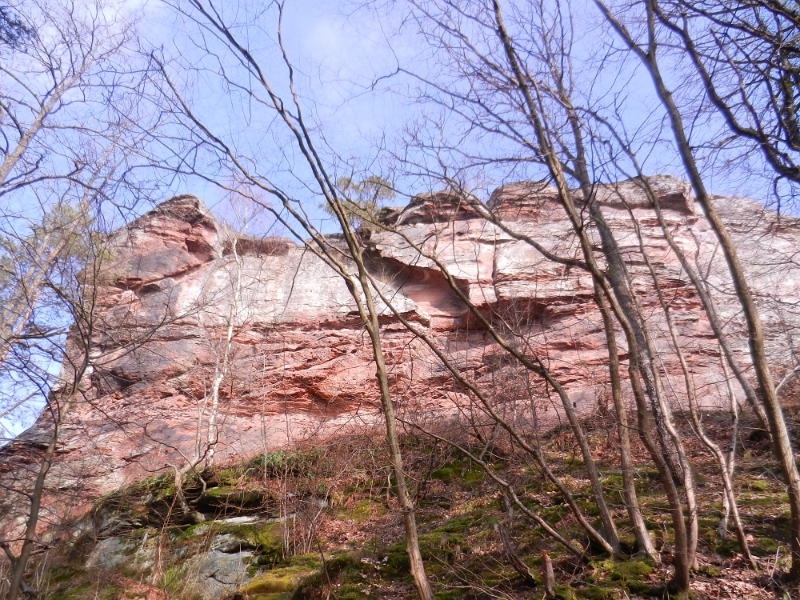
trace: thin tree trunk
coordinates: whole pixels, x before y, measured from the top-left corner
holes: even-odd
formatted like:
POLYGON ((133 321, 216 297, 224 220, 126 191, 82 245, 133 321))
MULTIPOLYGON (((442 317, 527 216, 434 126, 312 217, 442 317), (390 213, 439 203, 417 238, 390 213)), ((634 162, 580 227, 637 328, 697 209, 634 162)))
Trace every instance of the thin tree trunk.
POLYGON ((30 498, 31 503, 23 542, 19 555, 16 559, 10 584, 7 600, 17 600, 24 583, 23 578, 36 541, 36 531, 38 524, 46 479, 52 465, 59 438, 60 430, 79 392, 80 381, 89 366, 89 344, 85 344, 84 351, 80 367, 73 374, 73 379, 65 401, 54 409, 54 427, 45 453, 41 461, 39 469, 30 498))
POLYGON ((689 543, 680 495, 677 488, 676 481, 667 459, 662 450, 653 440, 650 433, 652 426, 650 421, 646 393, 641 380, 642 368, 639 364, 640 356, 634 331, 611 288, 604 287, 605 281, 593 257, 591 243, 582 227, 565 181, 559 164, 553 160, 551 168, 559 187, 559 194, 581 243, 585 259, 595 280, 600 286, 625 334, 629 349, 628 372, 637 408, 637 419, 639 427, 639 436, 656 465, 669 502, 675 539, 675 574, 672 585, 680 595, 687 595, 689 586, 691 565, 689 557, 689 543))
POLYGON ((530 584, 535 584, 535 578, 531 572, 529 567, 520 559, 512 544, 507 525, 511 523, 513 518, 513 507, 505 493, 502 497, 506 512, 506 518, 500 521, 497 525, 497 530, 507 557, 512 566, 525 581, 530 584))
MULTIPOLYGON (((396 425, 396 420, 393 407, 379 332, 377 315, 373 305, 366 278, 362 275, 361 280, 365 292, 370 319, 365 321, 365 325, 372 341, 373 355, 376 365, 376 376, 378 380, 382 409, 384 414, 391 462, 395 479, 395 488, 402 513, 406 538, 406 550, 409 557, 411 573, 420 600, 433 600, 433 594, 425 572, 416 525, 414 505, 411 500, 406 481, 396 425)), ((360 272, 364 268, 362 261, 359 265, 360 272)))
POLYGON ((647 530, 641 511, 636 494, 633 462, 630 441, 628 418, 621 387, 619 354, 611 314, 600 290, 596 287, 595 298, 603 319, 609 359, 609 369, 612 398, 617 419, 617 429, 620 446, 620 457, 623 487, 626 509, 630 517, 639 551, 643 553, 656 564, 662 563, 660 557, 647 530))
MULTIPOLYGON (((476 397, 487 414, 498 424, 509 433, 512 438, 523 450, 529 454, 542 473, 558 490, 573 513, 577 521, 596 542, 607 552, 612 555, 619 555, 610 544, 588 521, 570 492, 548 465, 538 446, 531 445, 508 423, 497 413, 483 393, 471 382, 465 378, 430 337, 407 320, 381 292, 376 282, 371 279, 374 289, 404 327, 429 347, 457 382, 476 397)), ((485 322, 485 318, 468 299, 462 298, 475 316, 485 322)), ((469 452, 468 457, 487 470, 488 466, 482 461, 469 452)), ((452 442, 426 431, 427 434, 452 445, 452 442)), ((490 473, 493 478, 502 486, 508 485, 490 473)), ((441 264, 445 278, 450 279, 449 275, 441 264)), ((526 515, 543 524, 528 511, 526 515)), ((487 323, 486 330, 493 331, 491 325, 487 323)), ((553 535, 552 529, 548 525, 545 529, 553 535)), ((462 448, 453 446, 464 452, 462 448)))
POLYGON ((763 427, 768 430, 766 414, 755 390, 750 383, 744 371, 739 364, 731 348, 717 313, 714 301, 707 288, 705 281, 688 260, 682 248, 677 244, 665 219, 657 196, 636 163, 642 188, 653 206, 661 230, 670 248, 678 259, 681 266, 689 278, 702 304, 712 330, 726 360, 743 390, 749 405, 763 427))
POLYGON ((758 563, 750 552, 737 504, 733 484, 735 468, 735 457, 739 426, 739 406, 731 384, 730 377, 724 357, 720 354, 720 361, 726 381, 726 385, 730 402, 732 421, 731 425, 729 450, 727 456, 719 449, 720 459, 723 470, 723 482, 725 486, 725 494, 723 502, 723 516, 720 521, 719 530, 721 539, 726 536, 728 515, 732 515, 737 538, 744 555, 754 569, 758 570, 758 563))
POLYGON ((46 119, 51 115, 63 96, 80 78, 86 71, 95 58, 90 56, 71 75, 54 86, 48 95, 46 100, 39 108, 29 127, 23 132, 13 150, 7 154, 0 165, 0 185, 4 184, 11 172, 25 153, 30 144, 45 124, 46 119))
MULTIPOLYGON (((22 334, 39 298, 42 286, 48 272, 56 259, 63 250, 76 227, 77 223, 60 236, 58 242, 48 251, 36 254, 32 261, 31 270, 20 284, 10 298, 0 309, 0 366, 4 363, 16 339, 22 334)), ((47 245, 51 235, 49 232, 40 243, 43 250, 47 250, 47 245)))
MULTIPOLYGON (((697 568, 696 554, 698 539, 698 512, 695 481, 693 470, 687 456, 682 438, 675 425, 670 407, 666 399, 665 394, 654 358, 657 354, 649 330, 645 327, 643 331, 651 362, 651 371, 655 376, 654 380, 656 397, 659 404, 664 426, 677 452, 678 464, 682 472, 688 515, 688 536, 687 541, 688 563, 691 569, 697 568)), ((635 296, 637 307, 641 315, 641 306, 635 296)))
POLYGON ((351 295, 356 303, 361 320, 370 337, 376 368, 376 377, 380 393, 381 406, 385 421, 390 460, 395 481, 395 490, 402 513, 406 538, 406 551, 409 557, 410 569, 419 600, 433 600, 433 593, 424 568, 424 562, 420 551, 414 505, 411 499, 406 481, 398 433, 396 427, 397 421, 392 400, 380 333, 378 314, 374 304, 369 276, 365 264, 363 250, 350 224, 349 218, 337 195, 332 193, 328 198, 328 203, 340 223, 348 249, 350 257, 355 264, 357 273, 355 278, 347 274, 342 264, 342 273, 351 295))
POLYGON ((217 357, 214 376, 211 389, 211 405, 208 423, 208 432, 207 437, 209 447, 206 460, 209 467, 213 466, 215 451, 219 433, 217 423, 219 408, 219 393, 222 382, 229 370, 229 364, 235 326, 238 318, 241 292, 242 268, 241 259, 237 250, 237 240, 234 234, 231 244, 236 271, 233 288, 233 294, 228 316, 226 335, 222 358, 217 357))
POLYGON ((542 549, 542 572, 545 590, 545 598, 552 599, 556 598, 555 583, 555 578, 551 559, 546 551, 542 549))
MULTIPOLYGON (((739 429, 739 406, 730 380, 730 376, 724 356, 720 352, 720 362, 725 380, 730 406, 731 416, 732 420, 730 428, 729 445, 728 453, 726 457, 726 469, 732 482, 735 470, 735 458, 739 429)), ((727 522, 730 514, 731 504, 727 497, 723 500, 723 515, 720 521, 719 528, 719 537, 724 539, 727 533, 727 522)))
POLYGON ((639 353, 638 361, 645 390, 650 402, 655 420, 657 435, 673 477, 681 484, 685 482, 685 472, 681 465, 676 439, 669 431, 670 427, 666 422, 669 418, 664 412, 664 403, 660 397, 659 374, 653 367, 655 358, 647 337, 646 326, 641 315, 635 296, 632 290, 628 273, 618 245, 597 203, 590 197, 585 199, 589 204, 590 213, 600 235, 603 252, 609 265, 606 275, 622 310, 631 327, 636 340, 636 347, 639 353))
POLYGON ((608 265, 605 274, 616 297, 620 307, 631 326, 640 355, 639 364, 642 369, 641 374, 652 408, 656 423, 658 437, 673 476, 678 482, 683 483, 684 475, 675 445, 668 442, 665 433, 667 429, 665 421, 668 417, 663 414, 663 404, 658 397, 659 392, 658 371, 653 369, 654 357, 646 338, 645 323, 634 294, 629 273, 616 239, 594 197, 594 187, 587 169, 582 131, 578 116, 571 104, 571 100, 558 77, 560 99, 566 110, 576 148, 575 169, 584 201, 600 236, 602 250, 608 265))
MULTIPOLYGON (((200 2, 192 1, 190 6, 199 13, 198 21, 216 31, 237 57, 248 67, 248 71, 270 99, 271 106, 292 135, 297 149, 311 172, 312 177, 340 225, 350 259, 356 264, 357 278, 352 276, 334 254, 328 241, 313 228, 305 214, 301 214, 286 195, 252 173, 233 151, 195 116, 165 72, 163 64, 159 63, 168 85, 175 94, 184 113, 201 131, 219 147, 246 179, 258 189, 276 197, 285 209, 310 235, 317 248, 315 253, 343 279, 357 307, 359 316, 371 339, 382 408, 385 417, 392 469, 395 477, 395 487, 403 515, 407 551, 416 590, 421 600, 432 600, 433 596, 425 571, 420 551, 414 509, 405 480, 394 412, 380 337, 378 315, 373 304, 360 243, 350 224, 348 216, 306 126, 301 106, 294 88, 294 70, 282 42, 281 29, 283 5, 278 5, 279 15, 278 42, 285 65, 289 72, 289 91, 295 112, 291 113, 287 104, 274 92, 263 70, 252 54, 234 35, 231 29, 223 22, 213 5, 210 9, 200 2)), ((292 227, 278 211, 271 210, 277 220, 293 232, 292 227)), ((311 242, 305 246, 313 250, 311 242)))

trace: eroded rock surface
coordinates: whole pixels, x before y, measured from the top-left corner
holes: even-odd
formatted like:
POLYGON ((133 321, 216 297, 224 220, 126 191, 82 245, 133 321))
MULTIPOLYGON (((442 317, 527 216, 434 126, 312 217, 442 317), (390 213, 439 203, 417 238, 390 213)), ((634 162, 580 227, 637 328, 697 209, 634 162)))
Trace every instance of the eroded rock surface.
MULTIPOLYGON (((306 437, 380 419, 371 347, 343 280, 311 252, 290 240, 241 238, 222 229, 197 197, 180 195, 116 232, 100 298, 103 326, 91 374, 85 383, 91 400, 74 409, 63 431, 51 480, 52 493, 72 493, 72 505, 51 505, 45 519, 54 519, 95 497, 181 460, 177 450, 189 457, 195 448, 199 420, 224 349, 228 318, 234 321, 231 367, 221 386, 221 430, 217 461, 270 451, 306 437)), ((528 352, 535 352, 562 383, 579 413, 587 414, 608 403, 605 342, 589 276, 577 268, 551 262, 530 241, 559 256, 579 257, 579 247, 552 188, 527 182, 498 188, 485 207, 501 220, 500 227, 482 218, 473 200, 442 193, 415 198, 406 208, 386 211, 386 225, 397 230, 364 232, 371 272, 399 312, 438 342, 461 371, 499 401, 539 390, 542 421, 560 415, 543 387, 508 366, 502 351, 446 282, 439 266, 444 265, 461 291, 486 315, 523 333, 528 352)), ((648 322, 664 355, 665 386, 680 406, 682 380, 641 247, 657 273, 703 402, 710 406, 721 404, 727 392, 719 364, 719 350, 691 284, 668 246, 646 198, 631 181, 599 188, 597 197, 625 255, 648 322)), ((792 364, 792 336, 800 323, 796 299, 800 294, 799 221, 775 215, 749 200, 717 198, 718 207, 734 234, 763 314, 771 358, 779 376, 792 364)), ((743 362, 747 364, 747 343, 727 271, 714 236, 685 183, 664 176, 652 180, 674 239, 706 275, 721 317, 743 362)), ((435 414, 447 413, 467 399, 432 353, 406 330, 376 295, 382 316, 384 346, 397 406, 435 414)), ((24 476, 26 466, 33 466, 48 425, 43 420, 2 451, 4 481, 24 476)), ((208 434, 200 427, 201 446, 208 434)))

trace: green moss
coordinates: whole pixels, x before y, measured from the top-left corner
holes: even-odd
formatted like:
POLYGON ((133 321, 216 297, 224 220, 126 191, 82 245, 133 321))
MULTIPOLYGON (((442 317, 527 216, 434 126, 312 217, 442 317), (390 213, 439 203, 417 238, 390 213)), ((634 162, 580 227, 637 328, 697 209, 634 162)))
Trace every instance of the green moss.
MULTIPOLYGON (((616 561, 612 559, 607 559, 591 563, 593 571, 588 579, 595 583, 615 582, 619 584, 619 588, 624 588, 633 593, 646 593, 651 587, 643 581, 645 577, 653 572, 654 568, 645 561, 634 559, 626 561, 616 561)), ((601 594, 597 590, 595 594, 601 594)))
POLYGON ((550 506, 546 507, 539 508, 539 514, 543 519, 549 523, 557 523, 561 521, 563 517, 568 511, 568 509, 562 506, 550 506))
POLYGON ((471 484, 475 484, 483 481, 484 477, 484 472, 479 469, 475 469, 466 471, 463 476, 464 481, 471 484))
POLYGON ((340 586, 336 588, 335 593, 332 597, 338 600, 360 600, 368 597, 364 592, 364 588, 369 586, 362 583, 353 583, 340 584, 340 586))
POLYGON ((465 596, 463 590, 441 590, 434 592, 434 600, 459 600, 465 596))
MULTIPOLYGON (((357 587, 363 585, 360 581, 356 582, 350 581, 348 576, 352 577, 360 573, 360 561, 361 554, 357 552, 345 552, 326 559, 324 571, 320 562, 318 556, 308 555, 301 557, 295 557, 291 560, 295 562, 304 561, 308 564, 316 564, 316 570, 302 579, 291 596, 295 600, 304 600, 310 596, 316 597, 314 591, 327 585, 328 579, 353 584, 357 587)), ((342 589, 350 589, 343 586, 336 589, 335 598, 363 598, 364 595, 358 587, 358 595, 354 596, 346 595, 342 596, 342 589)))
MULTIPOLYGON (((184 544, 192 541, 204 539, 215 531, 214 521, 171 528, 168 531, 173 541, 179 544, 184 544)), ((159 532, 151 532, 149 536, 157 535, 159 532)))
POLYGON ((485 526, 490 523, 482 519, 483 513, 485 511, 479 510, 466 515, 459 516, 449 519, 442 525, 435 530, 439 532, 450 533, 463 533, 470 528, 476 525, 480 525, 485 526))
POLYGON ((378 516, 385 514, 385 510, 382 505, 377 502, 373 501, 369 498, 365 498, 360 500, 353 506, 349 508, 339 510, 336 514, 336 519, 341 519, 352 520, 358 522, 364 522, 371 518, 373 515, 378 516))
POLYGON ((316 572, 316 569, 311 568, 309 565, 299 564, 270 570, 254 578, 239 590, 248 595, 259 594, 292 592, 298 586, 302 579, 316 572))
POLYGON ((767 481, 760 479, 750 480, 748 487, 752 490, 765 492, 769 489, 769 485, 767 481))
POLYGON ((383 565, 380 571, 385 574, 390 575, 401 573, 408 572, 410 565, 409 560, 404 545, 399 543, 389 546, 386 550, 387 554, 384 558, 383 565))
POLYGON ((472 489, 485 478, 482 470, 475 467, 469 459, 464 459, 460 458, 432 472, 431 478, 445 483, 460 482, 468 489, 472 489))
POLYGON ((719 568, 712 565, 703 565, 698 569, 698 573, 707 577, 716 578, 721 576, 721 571, 719 568))
POLYGON ((640 560, 630 560, 617 563, 616 568, 611 575, 611 580, 618 580, 627 582, 640 579, 644 576, 651 574, 655 569, 649 564, 640 560))
POLYGON ((247 543, 251 547, 257 549, 258 555, 255 560, 256 564, 263 566, 269 566, 274 565, 282 561, 284 556, 283 535, 283 528, 282 523, 274 523, 232 524, 221 524, 215 529, 220 533, 231 534, 247 543))
POLYGON ((237 484, 242 476, 242 470, 238 468, 230 468, 219 471, 216 475, 216 479, 219 483, 220 487, 229 487, 237 484))
POLYGON ((212 508, 225 507, 250 508, 257 507, 262 504, 264 497, 261 490, 252 488, 248 489, 224 486, 208 489, 201 500, 201 504, 206 507, 212 508))
POLYGON ((434 479, 448 483, 452 482, 458 475, 458 472, 456 468, 452 466, 445 466, 433 472, 430 476, 434 479))
MULTIPOLYGON (((731 557, 740 552, 740 548, 736 540, 728 538, 728 539, 719 540, 713 547, 714 552, 723 557, 731 557)), ((757 553, 754 548, 750 547, 752 552, 757 553)))
POLYGON ((620 600, 623 596, 623 591, 618 588, 611 588, 595 586, 591 586, 586 588, 582 589, 577 592, 580 597, 590 600, 620 600))
POLYGON ((558 585, 560 586, 555 586, 555 596, 556 600, 578 600, 575 591, 569 586, 562 586, 558 585))
POLYGON ((763 556, 775 555, 780 545, 778 542, 771 538, 765 537, 758 539, 756 546, 755 544, 751 549, 753 554, 763 556))
MULTIPOLYGON (((589 515, 587 516, 597 517, 601 514, 594 501, 585 501, 580 503, 583 506, 585 514, 589 515)), ((594 525, 597 529, 600 526, 599 523, 594 525)))
POLYGON ((766 507, 779 506, 788 502, 788 494, 742 493, 738 496, 737 500, 740 506, 757 507, 766 507))
POLYGON ((467 547, 467 540, 464 533, 453 533, 441 530, 436 530, 419 536, 420 548, 423 558, 429 562, 431 570, 439 566, 443 563, 453 564, 459 557, 463 548, 467 547))
POLYGON ((174 476, 168 473, 164 473, 146 479, 121 492, 121 499, 131 504, 154 501, 152 500, 161 501, 175 495, 175 484, 174 476))
POLYGON ((623 479, 621 475, 611 475, 601 479, 601 483, 604 489, 622 489, 623 485, 623 479))

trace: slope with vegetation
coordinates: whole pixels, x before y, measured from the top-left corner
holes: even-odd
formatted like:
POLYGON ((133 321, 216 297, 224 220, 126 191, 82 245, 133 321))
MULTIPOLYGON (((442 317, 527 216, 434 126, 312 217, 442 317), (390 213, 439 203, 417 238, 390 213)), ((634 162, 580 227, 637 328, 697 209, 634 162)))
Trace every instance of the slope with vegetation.
MULTIPOLYGON (((51 549, 36 567, 43 599, 148 598, 276 600, 280 598, 405 598, 414 596, 396 503, 390 492, 384 447, 379 436, 364 433, 331 439, 319 447, 280 451, 207 470, 185 482, 186 499, 205 517, 203 523, 186 522, 178 510, 173 479, 167 475, 153 477, 99 498, 89 515, 53 534, 51 549)), ((620 530, 624 552, 633 556, 622 561, 605 556, 577 525, 557 493, 501 439, 488 450, 484 459, 503 477, 513 480, 525 505, 537 511, 583 549, 580 557, 570 554, 517 511, 509 511, 484 471, 461 454, 428 438, 408 434, 402 440, 418 516, 421 547, 436 598, 528 598, 545 596, 543 553, 554 563, 555 598, 601 600, 662 597, 673 545, 656 472, 647 465, 643 448, 637 447, 636 485, 643 511, 664 564, 656 566, 639 554, 631 530, 620 530), (528 576, 514 568, 509 552, 528 569, 528 576), (505 528, 509 546, 504 547, 499 528, 505 528)), ((696 443, 691 449, 697 470, 700 523, 699 567, 691 585, 696 598, 791 598, 791 587, 776 575, 787 562, 789 531, 785 496, 762 431, 751 422, 741 428, 740 466, 734 481, 745 529, 760 570, 754 572, 743 558, 731 531, 720 532, 722 511, 718 470, 696 443)), ((597 520, 575 439, 562 426, 543 433, 543 449, 588 515, 597 520)), ((624 515, 621 476, 613 470, 613 420, 599 414, 584 424, 599 464, 612 467, 603 481, 613 513, 624 515)), ((706 422, 711 431, 724 437, 727 416, 708 412, 706 422)), ((800 408, 792 403, 792 423, 800 408)))

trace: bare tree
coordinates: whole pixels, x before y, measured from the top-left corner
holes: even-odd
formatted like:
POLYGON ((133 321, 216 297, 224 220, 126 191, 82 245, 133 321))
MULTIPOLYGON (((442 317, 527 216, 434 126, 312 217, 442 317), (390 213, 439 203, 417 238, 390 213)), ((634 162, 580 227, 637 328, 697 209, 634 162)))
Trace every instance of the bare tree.
MULTIPOLYGON (((306 211, 310 208, 297 199, 291 191, 262 174, 266 165, 260 166, 256 156, 241 155, 234 141, 229 142, 213 132, 210 124, 189 104, 169 73, 169 67, 159 59, 168 82, 167 94, 175 99, 175 113, 183 116, 192 137, 226 165, 235 175, 235 179, 274 198, 281 209, 265 206, 298 239, 342 277, 351 295, 361 322, 372 344, 381 409, 384 415, 396 492, 403 518, 412 576, 419 597, 428 600, 433 598, 420 552, 413 505, 406 482, 381 338, 379 315, 381 310, 375 303, 365 265, 364 248, 351 223, 352 213, 345 205, 347 198, 336 185, 328 164, 320 154, 325 145, 313 136, 295 86, 295 72, 284 45, 282 35, 283 3, 273 5, 280 57, 287 78, 280 85, 288 90, 285 98, 267 76, 268 71, 249 49, 245 38, 239 36, 238 23, 228 19, 225 12, 213 2, 194 0, 172 6, 199 32, 195 42, 213 61, 219 52, 234 60, 238 71, 219 68, 215 73, 228 85, 243 91, 268 123, 274 123, 271 133, 280 132, 300 157, 299 165, 289 164, 291 174, 320 196, 335 218, 343 237, 343 244, 332 243, 314 227, 306 211), (299 230, 311 238, 307 243, 299 230)), ((209 175, 192 170, 192 174, 209 175)))
MULTIPOLYGON (((86 401, 87 379, 92 371, 94 362, 102 357, 94 343, 99 335, 97 306, 99 290, 104 283, 104 258, 102 237, 92 230, 92 215, 84 210, 78 218, 81 227, 73 229, 82 235, 71 235, 63 247, 69 258, 60 260, 43 283, 48 303, 67 313, 73 322, 66 337, 66 349, 62 352, 60 347, 64 342, 58 337, 52 337, 47 345, 41 344, 39 348, 50 346, 53 359, 64 358, 61 373, 56 381, 51 382, 47 372, 35 366, 35 358, 20 365, 19 369, 46 399, 46 405, 40 421, 47 430, 44 451, 34 465, 35 476, 31 487, 27 487, 27 480, 23 481, 24 489, 7 488, 6 492, 18 498, 24 498, 26 523, 24 532, 19 539, 4 539, 0 541, 13 567, 13 574, 7 596, 12 600, 17 598, 23 590, 34 592, 24 581, 30 557, 44 547, 38 535, 47 478, 53 464, 62 429, 76 404, 86 401)), ((48 308, 39 307, 45 315, 48 308)))
POLYGON ((225 407, 221 403, 221 388, 226 379, 233 379, 232 366, 236 357, 236 333, 248 325, 247 315, 253 310, 249 304, 254 287, 264 285, 267 275, 263 273, 245 273, 244 256, 240 253, 239 244, 240 236, 245 234, 247 222, 259 206, 251 203, 248 207, 236 207, 234 219, 239 228, 226 224, 221 227, 221 239, 224 256, 220 259, 222 263, 209 271, 203 290, 196 302, 185 313, 195 318, 203 335, 204 342, 213 357, 213 366, 209 382, 203 384, 206 392, 198 402, 198 406, 193 453, 187 456, 182 450, 173 446, 173 450, 178 453, 182 463, 168 463, 174 474, 177 501, 181 512, 181 518, 196 522, 204 521, 203 515, 191 508, 183 491, 186 476, 192 472, 202 479, 202 471, 213 466, 225 417, 225 407))
MULTIPOLYGON (((651 335, 642 319, 641 308, 616 241, 594 196, 597 181, 590 177, 588 151, 584 146, 585 125, 580 108, 573 104, 573 84, 569 46, 572 34, 570 19, 540 3, 510 9, 519 39, 509 32, 499 2, 454 3, 446 2, 412 2, 412 17, 454 80, 450 82, 421 75, 416 76, 431 93, 423 98, 462 118, 468 128, 513 144, 520 157, 496 159, 515 165, 539 165, 540 173, 556 186, 554 192, 573 231, 579 256, 558 256, 530 236, 516 235, 485 207, 476 210, 509 235, 529 243, 551 261, 574 265, 590 274, 600 301, 606 303, 623 331, 628 349, 628 376, 635 401, 639 435, 657 467, 669 501, 676 541, 674 588, 686 594, 697 541, 697 514, 692 472, 660 380, 651 335), (690 522, 684 523, 684 496, 690 522), (601 253, 596 252, 596 241, 600 243, 601 253)), ((441 173, 447 173, 446 156, 456 155, 464 159, 465 169, 492 161, 492 157, 469 152, 470 148, 439 145, 430 150, 443 164, 441 173)), ((420 135, 411 141, 424 151, 432 147, 420 135)), ((457 176, 441 176, 451 187, 461 187, 457 176)), ((646 535, 634 515, 643 542, 646 535)))
MULTIPOLYGON (((44 549, 39 535, 60 437, 77 405, 92 401, 86 379, 102 370, 103 355, 97 344, 106 332, 97 311, 98 289, 108 284, 102 271, 111 258, 104 232, 112 228, 119 214, 125 215, 143 197, 161 185, 151 168, 152 155, 145 145, 159 129, 158 116, 147 112, 153 107, 143 100, 154 70, 148 56, 139 54, 136 23, 121 11, 109 11, 104 3, 31 2, 4 5, 2 13, 3 61, 0 70, 0 232, 0 278, 4 282, 0 312, 0 377, 4 382, 0 408, 3 418, 25 422, 31 412, 43 410, 33 433, 43 440, 42 452, 19 473, 22 486, 7 489, 10 504, 25 520, 25 532, 2 541, 14 571, 8 596, 15 599, 26 586, 25 579, 31 556, 44 549), (61 378, 53 379, 52 365, 62 364, 61 378)), ((129 338, 129 346, 143 341, 129 338)))
MULTIPOLYGON (((70 221, 62 219, 51 232, 43 215, 57 209, 59 199, 81 186, 96 205, 103 202, 120 207, 133 205, 157 182, 144 172, 152 155, 146 153, 143 133, 156 134, 158 117, 146 112, 152 107, 142 100, 152 71, 148 58, 138 54, 136 23, 123 15, 110 19, 103 3, 41 3, 37 1, 4 7, 4 14, 16 24, 14 31, 27 32, 0 65, 0 195, 4 204, 0 216, 0 234, 14 243, 25 259, 11 269, 13 293, 6 298, 0 311, 0 366, 24 330, 27 316, 37 301, 41 287, 70 234, 70 221)), ((106 211, 103 218, 114 218, 106 211)))
MULTIPOLYGON (((685 121, 686 116, 676 102, 664 79, 659 49, 662 43, 659 28, 664 26, 669 32, 677 33, 687 47, 702 76, 703 70, 694 53, 686 30, 680 28, 666 18, 658 2, 646 2, 641 6, 646 20, 645 36, 641 41, 634 36, 620 19, 603 3, 598 4, 611 25, 629 49, 647 69, 653 81, 654 87, 666 113, 675 141, 675 148, 697 197, 720 243, 747 325, 750 355, 754 368, 760 400, 763 404, 771 435, 775 454, 787 485, 792 519, 792 560, 791 575, 794 580, 800 579, 800 478, 788 430, 765 348, 764 330, 759 311, 733 239, 712 200, 690 141, 685 121)), ((715 106, 727 114, 730 108, 715 101, 715 106)), ((705 79, 707 93, 713 97, 715 90, 705 79)), ((778 121, 778 130, 786 124, 785 118, 778 121)), ((769 154, 769 145, 762 143, 761 149, 769 154)), ((774 116, 767 112, 768 120, 774 116)), ((780 165, 771 163, 774 168, 780 165)))
POLYGON ((800 22, 800 14, 791 3, 756 0, 738 0, 724 3, 672 1, 653 4, 655 18, 677 37, 682 51, 690 61, 709 101, 722 117, 729 130, 749 148, 758 149, 774 174, 779 212, 784 194, 779 192, 781 180, 789 181, 789 194, 793 198, 792 184, 800 183, 800 129, 798 123, 800 73, 797 67, 800 50, 797 33, 800 22))

